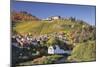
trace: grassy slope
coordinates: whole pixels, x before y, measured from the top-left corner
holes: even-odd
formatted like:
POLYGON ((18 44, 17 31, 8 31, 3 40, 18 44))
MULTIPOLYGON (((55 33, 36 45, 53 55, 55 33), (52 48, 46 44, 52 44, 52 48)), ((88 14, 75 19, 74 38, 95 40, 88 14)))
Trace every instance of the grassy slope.
POLYGON ((92 61, 96 60, 96 46, 95 41, 89 41, 85 43, 81 43, 79 44, 73 49, 71 57, 70 55, 69 58, 66 60, 69 61, 73 62, 78 61, 78 62, 85 61, 92 61))
POLYGON ((12 28, 15 30, 20 33, 25 33, 30 32, 36 35, 50 33, 54 32, 67 31, 74 30, 75 29, 83 27, 82 26, 82 25, 78 23, 72 22, 69 20, 56 20, 52 21, 34 21, 24 22, 16 24, 16 27, 12 28), (75 25, 73 29, 70 27, 68 27, 72 25, 75 25))

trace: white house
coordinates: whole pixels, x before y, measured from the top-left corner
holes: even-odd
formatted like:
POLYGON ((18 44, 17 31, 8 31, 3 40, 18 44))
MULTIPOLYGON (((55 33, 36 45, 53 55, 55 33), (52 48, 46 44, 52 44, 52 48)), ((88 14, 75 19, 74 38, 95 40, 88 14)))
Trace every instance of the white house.
POLYGON ((49 17, 45 19, 42 19, 48 21, 61 19, 61 16, 53 16, 49 17))
POLYGON ((54 47, 53 46, 49 46, 48 49, 48 54, 54 54, 54 47))
POLYGON ((56 44, 54 49, 54 46, 49 46, 48 49, 48 54, 70 54, 71 52, 71 50, 66 50, 66 51, 62 49, 59 49, 61 48, 57 45, 56 44))
POLYGON ((62 18, 59 16, 53 16, 49 18, 53 19, 51 20, 57 20, 62 18))

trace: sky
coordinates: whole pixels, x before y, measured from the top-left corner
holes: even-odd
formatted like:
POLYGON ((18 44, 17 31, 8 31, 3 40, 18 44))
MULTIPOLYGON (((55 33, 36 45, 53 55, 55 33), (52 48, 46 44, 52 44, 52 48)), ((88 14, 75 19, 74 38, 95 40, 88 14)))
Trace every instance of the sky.
POLYGON ((11 10, 18 11, 25 11, 32 14, 33 15, 41 19, 44 19, 51 16, 55 16, 70 17, 74 17, 78 19, 83 20, 88 23, 92 25, 95 25, 95 13, 96 15, 95 11, 96 7, 95 6, 79 5, 65 4, 50 3, 46 3, 36 2, 32 2, 18 1, 14 1, 11 6, 11 10))

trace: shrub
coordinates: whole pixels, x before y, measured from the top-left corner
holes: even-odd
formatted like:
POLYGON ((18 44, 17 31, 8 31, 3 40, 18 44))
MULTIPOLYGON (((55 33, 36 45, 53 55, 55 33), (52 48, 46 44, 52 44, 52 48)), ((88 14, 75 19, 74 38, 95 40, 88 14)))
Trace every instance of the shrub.
POLYGON ((46 60, 42 63, 44 64, 49 64, 54 63, 59 59, 63 57, 62 55, 54 55, 50 56, 47 56, 46 60))
POLYGON ((76 45, 76 46, 73 50, 71 56, 69 56, 67 60, 70 62, 72 62, 76 61, 74 62, 79 61, 77 62, 84 61, 94 61, 96 58, 96 48, 95 41, 87 41, 89 42, 78 44, 80 45, 76 45))
POLYGON ((57 44, 57 39, 55 37, 51 37, 47 42, 47 46, 53 45, 57 44))

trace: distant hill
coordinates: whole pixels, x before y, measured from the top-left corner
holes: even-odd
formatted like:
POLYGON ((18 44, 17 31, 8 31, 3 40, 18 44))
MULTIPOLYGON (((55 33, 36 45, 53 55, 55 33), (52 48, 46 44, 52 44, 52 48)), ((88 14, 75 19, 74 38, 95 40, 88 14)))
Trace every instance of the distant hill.
POLYGON ((27 12, 23 11, 18 12, 14 11, 10 13, 13 13, 11 15, 12 21, 13 23, 17 22, 26 21, 34 21, 35 20, 36 21, 40 19, 38 18, 35 16, 34 16, 31 14, 27 12))

